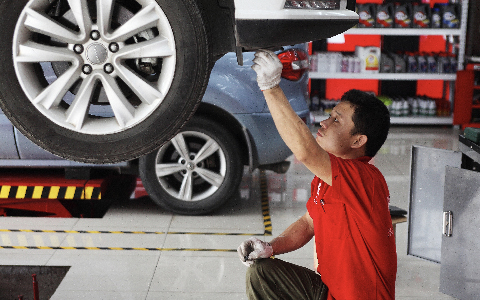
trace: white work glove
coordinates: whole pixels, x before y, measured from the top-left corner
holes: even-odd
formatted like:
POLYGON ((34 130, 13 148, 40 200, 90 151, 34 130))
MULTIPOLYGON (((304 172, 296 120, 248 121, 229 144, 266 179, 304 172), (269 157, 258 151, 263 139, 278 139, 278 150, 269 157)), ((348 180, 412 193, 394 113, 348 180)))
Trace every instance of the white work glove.
POLYGON ((276 54, 274 52, 267 50, 258 50, 255 54, 253 61, 252 69, 257 73, 257 82, 261 90, 264 91, 278 86, 280 82, 283 65, 276 54))
POLYGON ((273 249, 271 245, 267 242, 261 241, 260 239, 253 237, 245 241, 238 247, 237 251, 243 264, 247 266, 251 266, 253 264, 254 260, 262 258, 267 258, 271 257, 273 253, 273 249))

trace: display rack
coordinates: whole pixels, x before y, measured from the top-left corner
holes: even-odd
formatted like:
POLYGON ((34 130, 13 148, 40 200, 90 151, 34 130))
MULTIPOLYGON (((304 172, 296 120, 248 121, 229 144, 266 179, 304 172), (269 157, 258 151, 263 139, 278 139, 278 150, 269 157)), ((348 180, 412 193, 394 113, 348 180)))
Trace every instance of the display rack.
POLYGON ((343 73, 339 72, 335 73, 326 73, 310 72, 310 78, 313 79, 366 79, 389 80, 433 80, 456 81, 456 74, 446 74, 410 73, 343 73))
MULTIPOLYGON (((396 125, 453 125, 453 117, 441 117, 417 116, 399 117, 395 117, 391 116, 391 124, 396 125)), ((313 123, 319 123, 324 120, 328 118, 328 116, 323 114, 319 114, 315 112, 311 112, 310 116, 313 123)))
MULTIPOLYGON (((393 36, 441 36, 452 37, 458 37, 457 56, 457 70, 464 70, 465 53, 466 33, 468 13, 468 4, 469 0, 461 0, 461 17, 460 28, 456 29, 436 28, 429 28, 425 29, 419 28, 353 28, 348 30, 343 34, 354 35, 370 35, 393 36)), ((449 99, 453 105, 454 97, 454 84, 457 77, 456 74, 409 73, 331 73, 309 72, 310 79, 363 79, 386 80, 419 81, 417 80, 441 80, 450 83, 450 92, 449 99)), ((409 117, 391 117, 391 124, 402 124, 406 125, 410 124, 441 125, 453 125, 453 117, 430 117, 413 116, 409 117)), ((316 112, 312 112, 311 115, 313 121, 317 123, 328 117, 316 112)))
POLYGON ((459 125, 463 130, 467 127, 473 127, 480 128, 480 122, 479 118, 480 106, 479 100, 480 96, 480 83, 478 79, 480 78, 480 64, 468 64, 466 70, 458 71, 458 78, 455 93, 454 117, 453 122, 454 125, 459 125))

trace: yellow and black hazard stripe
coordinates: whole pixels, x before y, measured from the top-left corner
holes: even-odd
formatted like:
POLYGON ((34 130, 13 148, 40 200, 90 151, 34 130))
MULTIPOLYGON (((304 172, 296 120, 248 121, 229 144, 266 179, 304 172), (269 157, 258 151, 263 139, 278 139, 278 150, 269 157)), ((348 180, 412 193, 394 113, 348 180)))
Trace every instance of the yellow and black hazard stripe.
POLYGON ((39 246, 0 246, 0 249, 18 249, 16 250, 23 249, 30 250, 34 249, 51 250, 119 250, 126 251, 130 250, 145 251, 187 251, 196 252, 194 251, 201 252, 236 252, 236 249, 218 249, 196 248, 154 248, 118 247, 61 247, 39 246))
POLYGON ((0 234, 1 232, 24 233, 56 233, 79 234, 147 234, 156 234, 160 235, 164 234, 179 235, 209 235, 232 236, 264 236, 264 233, 225 233, 203 232, 189 232, 169 231, 165 232, 149 231, 108 231, 86 230, 48 230, 26 229, 0 229, 0 234))
POLYGON ((68 186, 14 186, 4 185, 0 187, 0 199, 64 199, 71 200, 75 199, 84 200, 101 200, 101 188, 99 187, 88 186, 84 187, 68 186))
MULTIPOLYGON (((270 216, 269 203, 268 198, 267 179, 264 171, 261 171, 260 178, 262 208, 262 212, 264 223, 264 233, 222 233, 200 232, 191 232, 169 231, 165 232, 155 231, 107 231, 85 230, 49 230, 27 229, 0 229, 0 232, 11 232, 34 233, 56 233, 79 234, 174 234, 197 235, 239 236, 272 236, 272 224, 270 216)), ((110 247, 60 247, 38 246, 0 246, 0 249, 36 249, 59 250, 127 250, 150 251, 194 251, 217 252, 236 252, 236 249, 217 249, 195 248, 158 248, 110 247)))
POLYGON ((261 192, 262 210, 264 225, 264 235, 267 236, 271 236, 272 234, 272 224, 271 220, 269 207, 268 190, 267 179, 266 174, 264 170, 260 170, 260 184, 261 192))

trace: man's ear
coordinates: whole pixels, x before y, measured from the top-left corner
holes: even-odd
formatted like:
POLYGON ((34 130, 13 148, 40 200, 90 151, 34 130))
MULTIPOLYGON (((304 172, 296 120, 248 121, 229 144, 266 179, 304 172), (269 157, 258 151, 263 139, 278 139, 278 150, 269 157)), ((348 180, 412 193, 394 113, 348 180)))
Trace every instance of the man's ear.
POLYGON ((366 145, 367 140, 367 136, 366 135, 362 135, 358 134, 355 139, 353 145, 352 143, 352 148, 360 148, 365 145, 366 145))

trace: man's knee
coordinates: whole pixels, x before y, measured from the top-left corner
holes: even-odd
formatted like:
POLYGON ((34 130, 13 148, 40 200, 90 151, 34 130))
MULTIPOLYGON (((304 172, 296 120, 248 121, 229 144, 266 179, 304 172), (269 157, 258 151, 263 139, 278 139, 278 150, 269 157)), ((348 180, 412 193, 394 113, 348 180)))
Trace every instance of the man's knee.
POLYGON ((267 258, 269 259, 259 259, 247 269, 246 276, 246 286, 247 294, 249 299, 276 299, 275 295, 277 292, 274 287, 277 286, 274 274, 276 269, 274 259, 267 258))
POLYGON ((267 258, 269 259, 260 259, 255 261, 255 263, 250 266, 247 270, 246 277, 247 275, 247 283, 252 282, 256 282, 261 281, 268 280, 269 276, 269 272, 270 273, 275 270, 275 264, 274 259, 273 259, 267 258))
POLYGON ((276 280, 274 275, 278 272, 277 267, 277 262, 273 259, 267 258, 269 259, 262 259, 256 260, 254 264, 247 269, 246 276, 247 285, 256 286, 267 284, 276 280))

